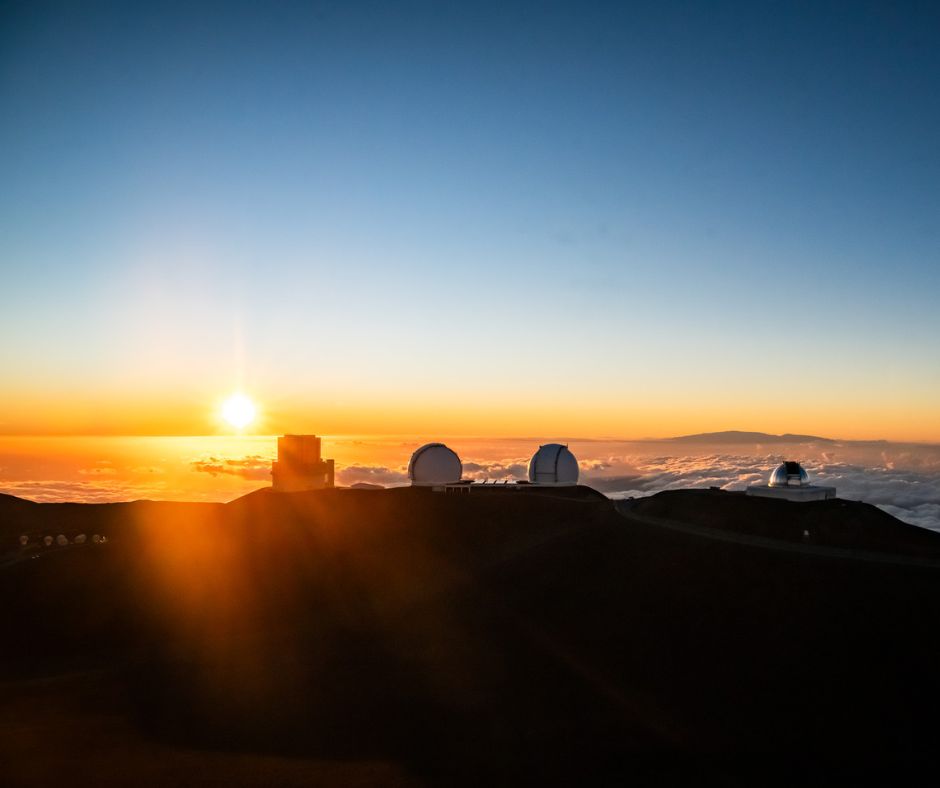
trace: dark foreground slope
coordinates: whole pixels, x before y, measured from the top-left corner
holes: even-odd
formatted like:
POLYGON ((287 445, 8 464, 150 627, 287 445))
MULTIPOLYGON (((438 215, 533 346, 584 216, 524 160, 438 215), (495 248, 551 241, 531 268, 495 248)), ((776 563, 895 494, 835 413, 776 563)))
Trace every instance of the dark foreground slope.
MULTIPOLYGON (((87 772, 89 784, 357 784, 605 783, 754 785, 853 779, 879 771, 894 781, 914 782, 914 768, 926 765, 937 735, 940 574, 931 568, 839 560, 705 539, 619 515, 606 500, 503 491, 443 496, 421 490, 339 491, 291 495, 255 494, 225 506, 141 504, 79 509, 83 528, 107 531, 108 545, 51 552, 0 571, 7 635, 1 644, 0 761, 5 784, 75 784, 87 772)), ((69 510, 59 508, 57 524, 65 529, 69 510)))
POLYGON ((621 502, 619 509, 637 516, 659 519, 719 531, 807 545, 871 553, 881 553, 916 558, 940 560, 940 534, 902 522, 877 507, 863 502, 838 499, 809 502, 793 502, 716 489, 686 489, 665 491, 652 496, 621 502))

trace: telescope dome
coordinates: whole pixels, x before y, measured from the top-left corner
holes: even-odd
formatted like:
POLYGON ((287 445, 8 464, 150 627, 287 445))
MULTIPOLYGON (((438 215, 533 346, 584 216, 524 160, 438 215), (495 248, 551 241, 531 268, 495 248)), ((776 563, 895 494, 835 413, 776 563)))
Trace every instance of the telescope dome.
POLYGON ((579 476, 579 468, 577 460, 571 451, 564 445, 552 443, 540 446, 538 450, 533 456, 529 465, 529 481, 534 484, 572 485, 577 484, 579 476))
POLYGON ((773 487, 797 487, 804 486, 809 484, 809 478, 807 473, 800 463, 795 461, 786 461, 776 468, 771 475, 768 486, 773 487))
POLYGON ((458 455, 443 443, 430 443, 422 446, 414 452, 409 463, 408 472, 412 485, 422 486, 455 483, 460 481, 462 476, 462 464, 458 455))

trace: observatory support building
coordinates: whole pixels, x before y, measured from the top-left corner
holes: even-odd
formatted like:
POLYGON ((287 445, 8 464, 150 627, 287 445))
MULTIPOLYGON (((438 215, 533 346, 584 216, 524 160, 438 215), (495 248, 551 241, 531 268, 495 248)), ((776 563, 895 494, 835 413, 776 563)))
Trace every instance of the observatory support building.
POLYGON ((278 438, 278 458, 272 465, 273 489, 278 492, 291 492, 313 490, 334 487, 334 479, 335 475, 334 460, 322 460, 321 455, 321 439, 315 435, 286 435, 278 438))

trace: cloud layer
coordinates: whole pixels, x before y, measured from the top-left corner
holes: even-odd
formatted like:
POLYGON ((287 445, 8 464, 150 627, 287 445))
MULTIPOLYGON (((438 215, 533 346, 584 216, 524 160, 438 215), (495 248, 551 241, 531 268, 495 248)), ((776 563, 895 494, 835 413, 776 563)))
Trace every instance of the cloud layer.
POLYGON ((57 502, 108 503, 122 501, 150 499, 155 500, 164 500, 172 498, 166 486, 160 483, 148 484, 129 483, 125 481, 97 481, 91 482, 52 480, 38 480, 34 481, 0 481, 0 492, 43 503, 48 502, 57 502))
MULTIPOLYGON (((772 469, 784 459, 802 460, 815 482, 836 486, 839 497, 869 502, 909 523, 940 531, 940 446, 807 441, 776 445, 682 442, 571 441, 571 447, 580 460, 582 481, 615 498, 644 496, 671 489, 715 486, 735 491, 766 480, 772 469)), ((39 501, 71 501, 102 502, 147 498, 159 500, 230 500, 270 483, 270 456, 262 439, 241 450, 222 442, 202 455, 190 448, 197 439, 153 439, 153 446, 131 456, 108 453, 96 445, 85 455, 37 453, 29 455, 0 452, 0 491, 39 501)), ((335 456, 349 458, 353 462, 337 462, 337 483, 346 487, 359 483, 388 486, 407 484, 407 460, 413 446, 405 442, 376 439, 334 445, 335 456)), ((537 440, 480 440, 453 444, 463 458, 465 479, 516 480, 527 478, 528 456, 537 440)))
MULTIPOLYGON (((730 490, 742 490, 751 484, 764 483, 781 460, 779 455, 763 454, 758 456, 747 454, 712 453, 702 455, 606 456, 580 459, 581 480, 614 498, 646 496, 670 489, 717 487, 730 490)), ((817 459, 804 462, 816 483, 836 486, 838 497, 872 503, 904 521, 940 531, 940 465, 911 452, 882 457, 879 466, 838 461, 834 452, 824 452, 817 459)), ((406 466, 392 467, 381 465, 356 464, 337 468, 337 483, 346 486, 361 483, 395 486, 408 483, 406 466)), ((505 458, 496 460, 471 459, 463 461, 464 478, 476 480, 519 480, 527 477, 528 458, 505 458)), ((198 469, 216 473, 243 473, 246 463, 231 463, 220 466, 210 463, 198 469)))
POLYGON ((364 483, 387 486, 406 484, 408 480, 406 467, 392 468, 380 465, 350 465, 343 467, 339 467, 336 472, 336 480, 338 484, 345 486, 351 486, 358 483, 364 483))
POLYGON ((220 458, 212 456, 191 461, 191 466, 194 471, 206 473, 215 476, 226 474, 254 480, 269 480, 271 475, 271 459, 259 455, 250 455, 237 458, 220 458))

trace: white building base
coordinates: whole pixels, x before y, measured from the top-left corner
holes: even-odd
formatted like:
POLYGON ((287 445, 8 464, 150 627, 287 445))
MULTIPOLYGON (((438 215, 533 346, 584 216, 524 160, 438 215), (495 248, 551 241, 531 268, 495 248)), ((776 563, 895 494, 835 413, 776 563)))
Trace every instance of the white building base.
POLYGON ((825 500, 836 498, 836 487, 809 485, 798 486, 784 486, 752 485, 746 488, 746 495, 770 498, 782 499, 797 502, 803 502, 825 500))

